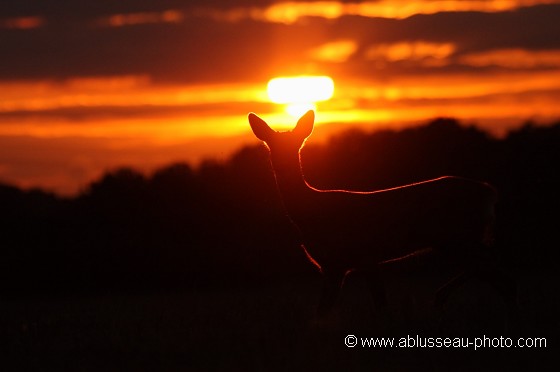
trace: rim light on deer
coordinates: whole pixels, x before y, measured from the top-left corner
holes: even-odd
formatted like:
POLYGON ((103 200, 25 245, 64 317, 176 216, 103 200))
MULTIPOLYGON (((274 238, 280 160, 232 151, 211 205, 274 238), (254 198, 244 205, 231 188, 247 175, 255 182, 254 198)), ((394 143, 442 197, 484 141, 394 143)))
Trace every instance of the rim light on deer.
POLYGON ((279 77, 270 80, 267 87, 268 96, 272 102, 286 105, 286 111, 293 116, 298 117, 309 110, 316 110, 316 102, 329 100, 334 95, 334 82, 329 76, 297 76, 295 77, 279 77))
POLYGON ((267 145, 273 170, 285 211, 294 227, 292 237, 297 238, 307 257, 321 272, 324 278, 323 289, 317 315, 323 316, 329 313, 335 305, 346 275, 352 271, 361 271, 365 274, 375 305, 383 307, 387 304, 382 275, 382 267, 418 260, 433 253, 444 267, 454 267, 459 273, 438 289, 435 295, 435 304, 440 308, 453 291, 471 277, 478 277, 499 291, 507 305, 509 314, 514 314, 516 305, 516 284, 494 264, 489 244, 495 217, 496 190, 486 183, 455 176, 446 176, 383 190, 362 191, 317 189, 308 184, 302 171, 301 150, 313 131, 315 116, 313 111, 307 111, 291 130, 280 132, 273 129, 253 112, 247 116, 254 135, 267 145))

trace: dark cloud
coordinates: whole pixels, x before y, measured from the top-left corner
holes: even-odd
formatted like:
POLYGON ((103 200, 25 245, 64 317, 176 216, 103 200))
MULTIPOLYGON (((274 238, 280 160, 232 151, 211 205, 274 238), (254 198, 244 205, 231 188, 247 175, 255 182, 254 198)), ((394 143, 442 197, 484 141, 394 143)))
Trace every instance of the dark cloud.
POLYGON ((274 0, 236 0, 235 2, 228 0, 122 0, 115 1, 99 0, 84 0, 80 1, 68 0, 3 0, 0 3, 0 13, 2 18, 17 17, 36 15, 42 15, 52 19, 64 19, 89 18, 109 14, 160 11, 170 9, 188 9, 204 7, 214 7, 224 9, 243 6, 255 5, 264 6, 268 4, 274 3, 274 0))
POLYGON ((317 33, 308 27, 261 23, 252 21, 229 23, 200 18, 190 18, 184 22, 176 24, 151 24, 112 28, 83 27, 72 29, 58 27, 30 30, 4 30, 0 43, 3 57, 0 63, 0 79, 18 79, 47 77, 64 78, 69 76, 131 74, 148 74, 157 79, 172 80, 205 81, 252 80, 270 76, 271 67, 290 60, 305 63, 299 56, 309 47, 319 42, 317 33))
MULTIPOLYGON (((556 50, 560 49, 560 21, 560 5, 543 5, 499 13, 467 12, 448 12, 429 15, 417 15, 404 19, 369 18, 358 16, 344 16, 327 28, 325 37, 330 40, 345 39, 357 40, 360 47, 351 60, 344 64, 332 64, 328 66, 332 74, 351 75, 357 77, 379 74, 380 70, 385 74, 417 73, 423 71, 430 73, 461 72, 469 73, 486 69, 453 63, 462 55, 470 53, 497 49, 556 50), (448 64, 437 67, 420 66, 409 61, 394 61, 387 64, 366 60, 365 55, 368 47, 383 44, 390 44, 408 41, 419 41, 439 43, 454 43, 456 49, 448 64)), ((324 20, 312 19, 312 24, 321 25, 324 20)))
POLYGON ((77 126, 82 123, 89 125, 92 121, 99 122, 122 119, 150 119, 173 118, 183 118, 195 115, 201 116, 208 115, 216 116, 229 115, 233 112, 248 112, 252 111, 263 112, 270 112, 274 110, 275 104, 268 102, 259 102, 247 101, 245 102, 226 102, 202 104, 166 105, 142 105, 120 106, 94 106, 90 107, 76 106, 60 108, 37 110, 23 110, 0 112, 0 129, 3 122, 15 122, 13 121, 48 123, 54 120, 60 120, 64 122, 70 122, 77 126))
POLYGON ((462 51, 483 50, 495 48, 503 48, 518 47, 530 49, 551 48, 560 48, 560 39, 556 36, 560 34, 560 5, 549 5, 521 9, 514 11, 499 13, 465 12, 449 12, 430 15, 416 15, 403 20, 346 16, 341 18, 333 28, 329 29, 328 35, 332 38, 352 38, 360 40, 362 44, 389 43, 407 40, 426 40, 440 42, 456 42, 462 51))
MULTIPOLYGON (((123 27, 95 27, 95 21, 99 16, 117 13, 160 11, 168 9, 185 9, 185 2, 172 0, 158 1, 79 2, 50 0, 46 1, 3 1, 0 10, 4 17, 41 15, 49 19, 45 27, 25 30, 0 30, 0 79, 64 78, 68 77, 129 74, 147 74, 158 80, 186 82, 260 80, 282 73, 313 72, 327 73, 345 70, 345 75, 371 74, 372 62, 363 60, 364 48, 374 44, 413 40, 451 42, 457 45, 457 54, 501 48, 550 49, 560 48, 560 5, 535 6, 502 13, 452 12, 429 15, 417 15, 403 20, 348 16, 335 20, 312 18, 293 25, 274 24, 249 20, 237 22, 222 22, 201 17, 187 16, 179 23, 162 23, 140 24, 123 27), (347 38, 357 40, 361 47, 351 61, 345 64, 324 64, 309 59, 308 50, 328 41, 347 38)), ((187 3, 189 7, 231 7, 231 1, 196 1, 187 3)), ((412 67, 394 64, 386 67, 389 71, 412 67)), ((236 7, 254 2, 235 2, 236 7)))

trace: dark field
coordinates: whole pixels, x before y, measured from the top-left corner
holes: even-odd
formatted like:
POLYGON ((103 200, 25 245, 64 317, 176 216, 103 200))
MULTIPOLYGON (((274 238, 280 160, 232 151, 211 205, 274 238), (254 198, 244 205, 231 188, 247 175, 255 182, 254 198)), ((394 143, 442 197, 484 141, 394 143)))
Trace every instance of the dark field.
POLYGON ((335 312, 322 320, 314 316, 321 289, 321 278, 298 247, 280 206, 266 152, 261 146, 242 149, 226 163, 206 162, 196 169, 186 164, 171 165, 148 177, 127 168, 108 173, 73 199, 63 199, 40 190, 24 190, 0 185, 0 370, 142 371, 147 370, 333 370, 384 371, 559 370, 552 353, 557 349, 560 326, 558 228, 560 176, 560 124, 540 128, 529 124, 499 140, 471 127, 461 127, 456 121, 446 119, 398 132, 386 131, 369 134, 352 131, 334 138, 323 146, 314 146, 311 139, 302 154, 304 172, 311 184, 320 188, 379 189, 446 175, 463 176, 492 183, 499 192, 494 248, 500 267, 518 283, 518 312, 509 314, 501 297, 486 284, 473 279, 457 290, 441 310, 433 306, 434 291, 454 274, 452 268, 427 262, 408 267, 385 266, 382 273, 390 300, 386 310, 375 308, 359 274, 348 276, 335 312), (361 337, 499 337, 546 337, 546 348, 436 348, 347 348, 344 343, 346 335, 361 337))
POLYGON ((470 282, 454 295, 442 311, 433 309, 431 288, 436 282, 412 276, 402 279, 390 277, 388 312, 377 312, 373 309, 368 292, 359 278, 349 277, 338 308, 331 316, 318 322, 314 317, 314 309, 318 300, 320 281, 312 279, 296 282, 292 280, 265 286, 167 293, 112 294, 78 297, 36 297, 2 301, 1 342, 5 370, 79 370, 83 371, 158 370, 364 370, 397 371, 416 370, 459 371, 482 370, 554 370, 553 349, 557 341, 558 309, 557 297, 558 281, 543 283, 544 279, 554 279, 547 273, 523 278, 520 290, 520 307, 518 317, 506 324, 505 307, 495 293, 476 281, 470 282), (493 348, 484 349, 420 348, 405 349, 346 347, 343 340, 348 333, 363 337, 405 337, 409 336, 434 337, 547 337, 547 348, 521 349, 493 348))

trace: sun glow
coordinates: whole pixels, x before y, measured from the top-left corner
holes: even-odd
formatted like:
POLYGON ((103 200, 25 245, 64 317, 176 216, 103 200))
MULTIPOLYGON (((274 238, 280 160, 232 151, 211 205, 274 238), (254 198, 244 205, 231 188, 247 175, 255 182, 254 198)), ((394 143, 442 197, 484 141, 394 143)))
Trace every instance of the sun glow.
POLYGON ((268 96, 272 102, 286 105, 286 111, 293 116, 299 116, 311 109, 316 110, 316 102, 329 100, 333 96, 334 90, 334 82, 329 76, 298 76, 296 77, 280 77, 270 80, 267 87, 268 96))

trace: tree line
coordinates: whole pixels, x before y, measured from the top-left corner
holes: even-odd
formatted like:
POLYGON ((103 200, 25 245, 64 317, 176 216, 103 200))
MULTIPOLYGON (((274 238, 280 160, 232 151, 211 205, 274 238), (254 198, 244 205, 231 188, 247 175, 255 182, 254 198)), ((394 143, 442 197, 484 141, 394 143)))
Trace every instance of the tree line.
MULTIPOLYGON (((285 216, 264 145, 242 147, 225 162, 205 161, 197 167, 184 163, 171 164, 148 176, 128 167, 112 171, 87 186, 81 194, 73 198, 64 198, 39 190, 24 191, 9 185, 0 185, 0 294, 83 292, 113 289, 139 290, 258 283, 279 278, 283 275, 298 276, 314 275, 314 269, 307 261, 285 216)), ((498 189, 500 200, 497 206, 496 247, 505 263, 521 270, 537 270, 544 265, 554 265, 558 258, 556 229, 558 220, 560 179, 560 123, 547 126, 537 126, 529 123, 498 139, 473 126, 465 126, 454 119, 437 119, 420 126, 399 130, 381 130, 370 133, 354 129, 338 134, 322 144, 314 145, 312 139, 302 151, 304 174, 311 185, 323 189, 373 190, 405 184, 445 175, 456 175, 489 182, 498 189)))

